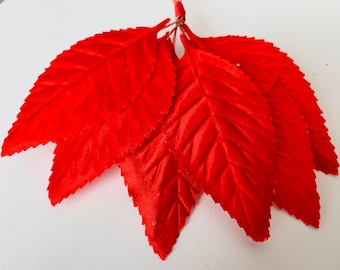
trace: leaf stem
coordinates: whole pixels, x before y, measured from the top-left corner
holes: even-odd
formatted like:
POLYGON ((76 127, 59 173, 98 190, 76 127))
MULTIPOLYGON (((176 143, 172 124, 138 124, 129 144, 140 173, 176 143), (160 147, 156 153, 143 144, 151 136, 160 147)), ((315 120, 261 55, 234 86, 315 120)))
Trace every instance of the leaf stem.
POLYGON ((183 5, 181 0, 173 0, 175 9, 175 14, 177 21, 181 21, 181 23, 184 23, 185 19, 185 13, 186 13, 183 5))

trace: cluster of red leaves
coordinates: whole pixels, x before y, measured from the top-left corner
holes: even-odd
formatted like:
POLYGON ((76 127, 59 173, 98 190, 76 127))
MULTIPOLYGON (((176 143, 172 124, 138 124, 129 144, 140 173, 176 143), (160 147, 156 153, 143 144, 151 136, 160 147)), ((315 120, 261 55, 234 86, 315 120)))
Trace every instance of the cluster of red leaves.
POLYGON ((201 38, 193 34, 185 22, 178 23, 171 32, 159 37, 159 32, 169 26, 166 20, 156 26, 106 32, 79 42, 58 56, 38 79, 27 98, 2 147, 2 155, 9 155, 51 141, 56 143, 55 156, 48 189, 51 202, 55 205, 100 175, 115 163, 120 167, 130 194, 142 216, 148 238, 155 251, 163 259, 169 254, 197 198, 202 191, 222 206, 255 241, 263 241, 269 237, 270 208, 273 203, 307 224, 319 227, 319 198, 316 188, 314 169, 330 174, 338 174, 337 158, 314 94, 299 69, 288 56, 270 43, 252 38, 235 36, 212 38, 201 38), (184 56, 180 59, 176 56, 172 36, 179 27, 182 31, 181 40, 185 49, 184 56))

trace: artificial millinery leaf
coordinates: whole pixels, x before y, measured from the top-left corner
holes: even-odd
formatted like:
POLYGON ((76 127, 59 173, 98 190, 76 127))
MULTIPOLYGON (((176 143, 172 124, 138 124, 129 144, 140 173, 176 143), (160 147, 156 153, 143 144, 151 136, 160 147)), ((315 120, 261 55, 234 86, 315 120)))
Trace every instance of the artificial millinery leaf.
POLYGON ((269 236, 268 229, 274 184, 271 177, 273 166, 272 162, 273 146, 273 129, 267 103, 263 95, 244 73, 231 63, 207 52, 192 47, 185 41, 185 53, 177 67, 177 91, 172 110, 167 120, 163 125, 167 137, 166 141, 170 150, 196 183, 199 186, 235 218, 241 227, 255 240, 262 241, 269 236))
POLYGON ((55 142, 74 135, 81 131, 91 128, 109 117, 118 113, 125 108, 141 93, 155 68, 155 59, 158 32, 165 27, 168 19, 153 28, 141 27, 134 29, 107 32, 91 37, 79 42, 58 56, 38 79, 22 107, 17 119, 4 142, 2 149, 2 155, 9 155, 51 141, 55 142))
POLYGON ((288 56, 270 43, 263 40, 257 40, 253 38, 234 36, 229 36, 214 38, 201 38, 193 34, 187 25, 183 25, 186 33, 194 44, 200 48, 205 49, 223 58, 227 59, 241 68, 265 94, 269 94, 273 87, 277 85, 282 85, 288 92, 289 96, 293 98, 294 102, 301 114, 309 135, 316 169, 328 173, 337 175, 339 166, 336 155, 325 125, 325 121, 321 114, 322 112, 317 104, 317 100, 314 95, 314 91, 310 88, 310 84, 304 79, 304 75, 288 56))
POLYGON ((143 223, 146 228, 145 232, 154 251, 164 260, 170 252, 178 237, 187 217, 190 213, 193 206, 200 191, 189 182, 188 175, 179 168, 177 161, 166 145, 164 136, 159 128, 158 133, 153 136, 141 147, 132 155, 129 156, 119 163, 130 195, 133 199, 134 205, 138 207, 143 219, 143 223))
MULTIPOLYGON (((215 38, 198 38, 187 28, 188 32, 196 46, 203 47, 235 63, 250 76, 267 98, 275 129, 275 166, 274 177, 276 184, 274 202, 280 207, 285 209, 291 214, 301 219, 306 223, 318 227, 320 215, 319 211, 320 207, 319 198, 316 188, 314 169, 314 160, 311 142, 320 147, 322 142, 327 144, 325 155, 319 157, 332 159, 333 172, 337 172, 337 161, 333 146, 330 142, 323 120, 318 107, 312 91, 298 68, 286 54, 282 53, 270 43, 251 38, 231 36, 215 38), (296 102, 302 96, 296 95, 295 90, 310 98, 302 99, 307 104, 312 103, 310 112, 314 113, 315 117, 322 129, 316 129, 319 135, 313 138, 310 137, 310 132, 304 116, 296 102), (326 142, 323 138, 328 138, 326 142)), ((315 150, 314 155, 318 155, 315 150)))
MULTIPOLYGON (((201 193, 199 188, 195 187, 189 179, 190 177, 184 169, 179 167, 180 165, 168 148, 162 125, 153 133, 153 135, 144 142, 143 146, 139 147, 136 151, 125 158, 119 164, 127 187, 130 195, 133 198, 134 204, 139 210, 142 217, 142 221, 145 226, 145 232, 154 251, 163 259, 170 253, 185 223, 185 221, 196 201, 197 196, 201 193)), ((179 60, 175 53, 173 43, 168 39, 168 45, 175 65, 179 60)))
POLYGON ((162 38, 158 42, 155 67, 151 77, 144 87, 142 92, 128 107, 117 114, 113 115, 105 121, 89 130, 84 131, 66 139, 58 142, 55 152, 55 156, 49 188, 49 194, 52 204, 58 203, 64 198, 75 192, 76 190, 92 180, 125 156, 134 151, 142 143, 145 138, 149 137, 151 132, 163 118, 168 111, 174 94, 175 84, 175 68, 173 64, 166 38, 162 38))
POLYGON ((319 198, 316 187, 313 158, 309 137, 304 122, 300 113, 292 98, 289 95, 286 88, 281 84, 276 84, 268 94, 268 101, 275 128, 275 157, 274 155, 275 169, 273 175, 275 183, 275 192, 274 201, 276 205, 284 209, 289 213, 309 224, 318 227, 320 215, 319 212, 320 207, 319 198))

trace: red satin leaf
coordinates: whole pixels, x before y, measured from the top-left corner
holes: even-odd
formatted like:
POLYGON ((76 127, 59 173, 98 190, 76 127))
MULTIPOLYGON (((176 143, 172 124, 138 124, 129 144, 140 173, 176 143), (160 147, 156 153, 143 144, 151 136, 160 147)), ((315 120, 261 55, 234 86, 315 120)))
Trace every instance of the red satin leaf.
POLYGON ((199 190, 192 185, 187 179, 187 175, 181 172, 177 162, 165 143, 165 139, 163 134, 157 133, 144 144, 144 146, 138 149, 135 154, 131 155, 124 159, 119 165, 121 168, 130 195, 133 199, 134 205, 138 207, 143 219, 143 223, 146 228, 145 232, 154 251, 164 260, 170 252, 178 237, 188 215, 189 215, 199 193, 199 190))
MULTIPOLYGON (((320 207, 319 196, 316 190, 313 157, 311 150, 312 139, 310 139, 309 132, 304 121, 304 117, 295 102, 295 96, 291 94, 299 84, 304 86, 303 90, 311 97, 313 93, 307 82, 303 79, 303 75, 288 57, 270 44, 263 41, 248 38, 231 36, 214 39, 203 39, 193 36, 195 44, 203 46, 201 40, 210 46, 209 49, 224 57, 229 58, 235 63, 239 63, 241 69, 248 74, 263 92, 268 99, 275 128, 276 145, 275 154, 275 168, 274 177, 276 184, 274 202, 280 207, 287 210, 291 214, 309 224, 318 227, 320 215, 319 211, 320 207), (292 83, 286 83, 289 79, 292 83), (248 55, 246 59, 243 54, 248 55)), ((335 165, 337 163, 333 148, 331 152, 335 165)), ((321 136, 327 136, 327 130, 324 126, 321 136)), ((328 139, 328 145, 332 146, 328 139)), ((317 105, 315 99, 313 104, 317 105)), ((318 115, 320 118, 320 111, 319 109, 318 115)))
POLYGON ((169 110, 175 87, 175 70, 166 39, 164 38, 158 41, 155 67, 153 72, 142 92, 126 109, 117 114, 110 117, 100 125, 96 126, 90 130, 79 133, 74 136, 58 142, 55 152, 55 156, 49 188, 49 196, 53 205, 59 202, 101 174, 108 168, 130 153, 135 151, 138 146, 141 145, 144 139, 150 136, 151 131, 155 128, 169 110))
POLYGON ((129 105, 142 91, 155 68, 155 57, 157 42, 157 33, 166 26, 167 20, 152 28, 142 27, 134 29, 107 32, 91 37, 79 42, 58 56, 38 79, 22 107, 17 119, 4 142, 1 155, 9 155, 51 141, 56 142, 60 139, 72 136, 79 132, 93 127, 109 117, 118 113, 129 105))
MULTIPOLYGON (((163 125, 157 129, 157 130, 143 145, 137 149, 135 153, 130 155, 123 160, 119 164, 131 197, 133 198, 134 204, 139 210, 142 217, 142 221, 146 228, 145 232, 154 251, 164 260, 170 252, 178 237, 187 217, 190 213, 200 192, 200 188, 194 186, 186 169, 182 168, 174 156, 168 149, 166 142, 166 138, 163 132, 163 125)), ((173 43, 168 41, 169 49, 176 64, 179 60, 174 51, 173 43)))
POLYGON ((320 207, 319 196, 316 188, 313 157, 311 149, 309 137, 302 117, 292 98, 291 98, 282 84, 276 84, 268 94, 268 103, 271 109, 271 114, 273 118, 273 123, 275 127, 275 168, 273 178, 276 184, 274 201, 277 205, 307 224, 318 227, 319 223, 320 215, 319 211, 320 207))
POLYGON ((313 153, 314 157, 315 168, 325 173, 337 175, 339 166, 335 152, 329 136, 321 110, 318 106, 314 91, 310 88, 310 84, 304 79, 304 75, 288 56, 270 43, 252 38, 235 36, 230 36, 214 38, 202 38, 198 37, 191 32, 188 26, 184 26, 186 33, 195 45, 202 49, 205 49, 240 66, 240 67, 264 93, 269 93, 276 84, 282 85, 287 89, 288 93, 293 99, 300 112, 307 127, 313 153))
MULTIPOLYGON (((124 179, 130 195, 133 198, 134 204, 138 208, 142 218, 142 222, 145 226, 145 232, 154 251, 164 260, 171 251, 185 223, 186 218, 190 215, 191 209, 195 204, 197 198, 201 190, 195 187, 189 179, 189 175, 180 165, 168 148, 166 144, 165 136, 162 132, 163 128, 161 126, 143 145, 137 149, 135 153, 128 156, 119 163, 124 179)), ((173 43, 168 40, 169 48, 175 63, 179 60, 175 53, 173 43)))
POLYGON ((236 219, 239 225, 256 241, 262 241, 270 235, 268 231, 273 189, 273 182, 271 176, 273 166, 272 161, 273 147, 271 143, 273 139, 273 129, 266 100, 262 94, 243 72, 229 62, 204 51, 192 48, 185 42, 186 51, 177 68, 177 91, 172 111, 164 124, 169 148, 181 164, 189 173, 197 184, 236 219))

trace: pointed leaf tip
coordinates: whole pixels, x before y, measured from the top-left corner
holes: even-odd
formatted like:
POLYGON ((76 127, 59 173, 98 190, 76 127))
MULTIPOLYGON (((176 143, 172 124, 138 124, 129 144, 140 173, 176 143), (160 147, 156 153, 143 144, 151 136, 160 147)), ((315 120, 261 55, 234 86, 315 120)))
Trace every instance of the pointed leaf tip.
POLYGON ((149 140, 132 155, 125 158, 119 165, 122 171, 129 193, 142 216, 145 227, 145 232, 154 251, 164 260, 171 251, 185 223, 186 218, 190 215, 191 209, 195 204, 196 199, 200 191, 190 183, 179 167, 177 161, 166 145, 164 136, 159 129, 149 140))

